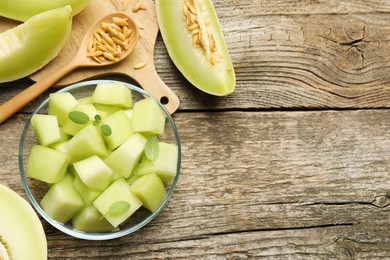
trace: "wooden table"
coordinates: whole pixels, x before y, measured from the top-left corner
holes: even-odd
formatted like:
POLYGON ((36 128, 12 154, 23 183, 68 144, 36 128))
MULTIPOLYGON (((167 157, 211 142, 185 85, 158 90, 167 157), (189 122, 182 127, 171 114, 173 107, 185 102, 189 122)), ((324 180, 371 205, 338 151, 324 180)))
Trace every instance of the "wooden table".
MULTIPOLYGON (((174 116, 181 138, 183 156, 181 174, 177 188, 167 208, 150 224, 132 235, 109 241, 84 241, 64 235, 43 221, 47 235, 50 259, 154 259, 159 258, 210 259, 390 259, 390 1, 378 0, 303 1, 213 0, 235 67, 237 79, 236 91, 231 96, 220 98, 207 95, 192 87, 181 75, 170 61, 160 35, 156 46, 155 64, 161 78, 181 99, 181 108, 174 116)), ((18 144, 22 129, 33 108, 46 97, 46 93, 0 127, 0 181, 25 197, 18 171, 18 144)), ((31 84, 29 79, 1 85, 1 103, 31 84)))

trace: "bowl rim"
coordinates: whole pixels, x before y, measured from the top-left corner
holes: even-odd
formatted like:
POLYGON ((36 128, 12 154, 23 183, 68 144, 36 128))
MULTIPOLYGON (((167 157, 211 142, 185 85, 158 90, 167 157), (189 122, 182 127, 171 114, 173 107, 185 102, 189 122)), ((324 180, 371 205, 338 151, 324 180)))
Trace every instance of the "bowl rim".
POLYGON ((145 219, 133 226, 123 229, 116 230, 109 232, 85 232, 73 229, 68 225, 63 224, 56 221, 46 214, 40 206, 33 195, 28 184, 27 177, 25 173, 25 168, 23 162, 23 154, 26 136, 31 125, 31 119, 33 115, 39 113, 44 107, 48 105, 49 97, 44 100, 33 112, 29 117, 25 125, 20 139, 18 155, 19 171, 24 189, 30 202, 34 208, 47 222, 60 231, 66 234, 76 238, 88 240, 106 240, 113 239, 125 236, 135 232, 143 227, 153 220, 167 205, 176 187, 179 178, 181 165, 181 143, 177 127, 171 115, 161 102, 144 90, 136 85, 118 80, 112 80, 100 79, 98 80, 88 80, 75 83, 65 87, 55 92, 55 93, 59 93, 71 91, 86 87, 91 87, 100 83, 121 83, 123 84, 132 91, 135 91, 144 96, 151 97, 156 100, 158 104, 165 114, 168 121, 172 129, 178 149, 178 153, 176 175, 172 181, 163 201, 155 212, 151 212, 145 219))

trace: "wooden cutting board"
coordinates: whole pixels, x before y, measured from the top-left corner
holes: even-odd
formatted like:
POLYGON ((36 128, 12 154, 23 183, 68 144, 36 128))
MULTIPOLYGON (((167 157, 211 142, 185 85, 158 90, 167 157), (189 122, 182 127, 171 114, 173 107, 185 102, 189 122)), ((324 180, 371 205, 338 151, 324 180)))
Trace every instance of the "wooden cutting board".
MULTIPOLYGON (((135 80, 139 85, 159 100, 166 104, 167 109, 172 113, 179 107, 179 99, 166 85, 157 74, 154 64, 154 48, 159 28, 156 16, 155 6, 153 0, 129 0, 126 10, 123 9, 123 0, 92 0, 89 6, 84 10, 73 18, 72 31, 70 38, 60 54, 42 69, 30 76, 31 80, 38 81, 57 70, 70 61, 77 51, 84 35, 88 28, 103 16, 116 11, 123 11, 129 14, 135 20, 139 27, 140 31, 140 38, 134 50, 127 59, 121 62, 110 66, 94 68, 83 68, 74 71, 59 81, 56 85, 66 85, 94 77, 110 74, 123 74, 128 76, 135 80), (146 10, 132 11, 133 6, 138 2, 146 6, 146 10), (147 65, 141 69, 134 69, 134 66, 141 63, 145 63, 147 65)), ((0 18, 0 32, 14 27, 21 22, 12 21, 4 18, 0 18)))

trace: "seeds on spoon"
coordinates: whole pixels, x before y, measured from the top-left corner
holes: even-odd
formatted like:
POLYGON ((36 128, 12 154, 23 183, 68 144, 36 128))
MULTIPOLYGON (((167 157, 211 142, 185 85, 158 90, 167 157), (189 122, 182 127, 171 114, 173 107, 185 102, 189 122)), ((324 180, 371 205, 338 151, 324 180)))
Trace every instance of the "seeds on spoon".
POLYGON ((131 29, 129 29, 128 18, 112 17, 112 23, 102 22, 99 28, 94 32, 93 37, 88 43, 87 56, 99 63, 110 62, 114 62, 119 60, 121 56, 122 51, 128 49, 131 33, 131 29))

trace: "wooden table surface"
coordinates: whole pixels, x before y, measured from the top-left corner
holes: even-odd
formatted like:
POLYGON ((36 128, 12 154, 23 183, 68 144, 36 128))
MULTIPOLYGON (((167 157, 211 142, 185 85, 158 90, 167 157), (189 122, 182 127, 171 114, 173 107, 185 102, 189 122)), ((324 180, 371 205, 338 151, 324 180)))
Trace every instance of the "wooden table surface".
MULTIPOLYGON (((44 221, 50 259, 163 259, 167 258, 204 259, 390 259, 390 0, 273 0, 213 0, 235 66, 237 85, 234 94, 224 98, 210 96, 201 92, 189 84, 170 61, 160 35, 155 48, 155 64, 160 77, 180 98, 181 106, 174 116, 181 138, 183 155, 181 173, 177 187, 167 208, 147 226, 132 235, 108 241, 84 241, 62 234, 44 221)), ((0 126, 0 181, 25 197, 18 171, 18 145, 22 129, 33 108, 49 94, 45 93, 22 111, 0 126)), ((24 79, 1 85, 0 101, 3 102, 31 84, 30 80, 24 79)))

